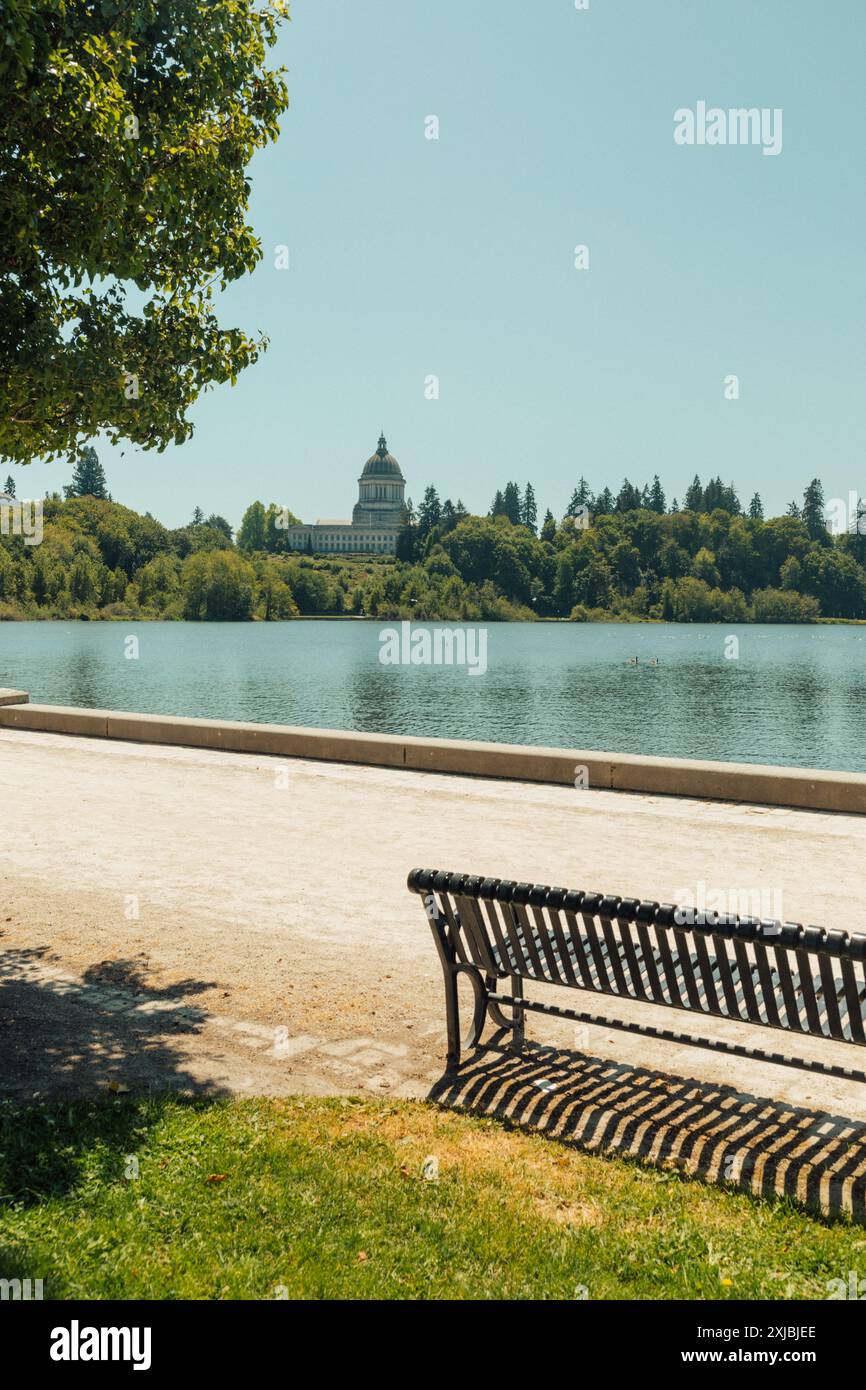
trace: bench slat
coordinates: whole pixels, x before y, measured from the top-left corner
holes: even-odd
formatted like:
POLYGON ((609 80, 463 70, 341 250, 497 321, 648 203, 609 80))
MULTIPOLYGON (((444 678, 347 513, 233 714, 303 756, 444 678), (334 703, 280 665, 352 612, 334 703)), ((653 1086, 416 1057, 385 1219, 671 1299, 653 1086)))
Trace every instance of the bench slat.
POLYGON ((443 932, 455 961, 478 968, 490 981, 509 977, 568 987, 866 1046, 866 969, 860 937, 855 951, 844 933, 740 919, 722 919, 716 926, 684 922, 668 907, 594 894, 573 894, 520 884, 518 901, 512 897, 518 885, 421 870, 425 885, 434 883, 438 908, 427 912, 435 931, 443 932), (773 939, 770 927, 788 932, 788 940, 773 939))

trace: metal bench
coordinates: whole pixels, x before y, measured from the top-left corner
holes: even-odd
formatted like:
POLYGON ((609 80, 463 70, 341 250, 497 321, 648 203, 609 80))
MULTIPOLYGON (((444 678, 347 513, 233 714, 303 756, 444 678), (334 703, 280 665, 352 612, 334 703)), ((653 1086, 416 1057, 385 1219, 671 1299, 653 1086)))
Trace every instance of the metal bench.
POLYGON ((666 904, 425 869, 411 870, 407 887, 421 897, 443 969, 445 985, 449 1069, 458 1066, 462 1049, 478 1044, 488 1013, 498 1027, 510 1030, 515 1051, 523 1050, 525 1013, 531 1011, 847 1078, 866 1082, 866 1074, 839 1065, 762 1051, 748 1045, 560 1007, 524 998, 524 981, 561 986, 842 1043, 866 1046, 866 938, 865 934, 745 917, 696 912, 666 904), (467 1037, 461 1042, 457 985, 460 974, 467 975, 474 992, 473 1021, 467 1037), (511 994, 499 992, 507 980, 511 994))

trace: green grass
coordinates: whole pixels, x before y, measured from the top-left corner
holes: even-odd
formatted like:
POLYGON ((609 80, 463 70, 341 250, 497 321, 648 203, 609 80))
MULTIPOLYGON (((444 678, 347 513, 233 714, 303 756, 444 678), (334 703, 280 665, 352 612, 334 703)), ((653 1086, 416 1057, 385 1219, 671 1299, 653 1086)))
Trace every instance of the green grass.
POLYGON ((117 1098, 25 1109, 0 1106, 0 1277, 43 1278, 45 1298, 575 1298, 585 1285, 589 1298, 824 1298, 828 1280, 866 1269, 866 1231, 856 1224, 823 1222, 785 1201, 766 1202, 616 1159, 589 1156, 543 1139, 421 1103, 299 1098, 234 1102, 117 1098), (424 1161, 438 1158, 438 1181, 423 1176, 424 1161))

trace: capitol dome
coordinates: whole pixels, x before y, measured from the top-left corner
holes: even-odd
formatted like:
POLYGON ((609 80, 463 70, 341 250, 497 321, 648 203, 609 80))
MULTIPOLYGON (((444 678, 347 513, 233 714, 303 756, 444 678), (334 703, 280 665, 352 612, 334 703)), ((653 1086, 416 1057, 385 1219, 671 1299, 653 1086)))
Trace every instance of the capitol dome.
POLYGON ((388 451, 384 432, 380 437, 377 451, 366 462, 359 480, 359 496, 353 512, 353 526, 380 528, 384 526, 396 531, 400 524, 404 501, 406 484, 399 463, 388 451))
POLYGON ((387 444, 384 434, 380 434, 377 451, 367 460, 362 472, 362 477, 393 477, 403 480, 402 472, 398 462, 388 451, 387 444))

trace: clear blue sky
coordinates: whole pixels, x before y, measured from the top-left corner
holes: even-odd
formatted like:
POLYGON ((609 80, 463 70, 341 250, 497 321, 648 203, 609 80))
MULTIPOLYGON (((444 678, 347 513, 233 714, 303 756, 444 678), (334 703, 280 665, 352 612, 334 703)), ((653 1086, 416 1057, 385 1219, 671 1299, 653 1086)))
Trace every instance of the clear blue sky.
MULTIPOLYGON (((426 483, 480 511, 507 478, 534 482, 540 506, 561 514, 581 472, 595 488, 660 475, 669 495, 681 498, 694 472, 735 480, 744 499, 759 488, 768 511, 780 511, 817 473, 831 496, 866 490, 866 427, 863 408, 866 194, 864 190, 866 5, 852 0, 592 0, 586 13, 561 0, 297 0, 277 52, 287 67, 292 104, 278 145, 254 160, 252 219, 266 256, 256 273, 221 297, 221 319, 270 335, 270 350, 257 366, 199 400, 192 442, 161 455, 98 445, 115 499, 179 525, 198 503, 237 522, 251 499, 277 500, 305 519, 350 516, 361 466, 384 428, 416 501, 426 483), (784 145, 775 159, 754 148, 677 147, 672 113, 701 100, 723 107, 782 107, 784 145), (590 271, 573 268, 575 244, 590 245, 590 271), (273 247, 290 245, 291 270, 274 269, 273 247), (725 401, 722 380, 739 375, 741 400, 725 401), (424 378, 440 376, 440 400, 424 400, 424 378), (423 138, 430 113, 442 123, 438 143, 423 138)), ((66 465, 13 470, 22 496, 68 480, 66 465)))

